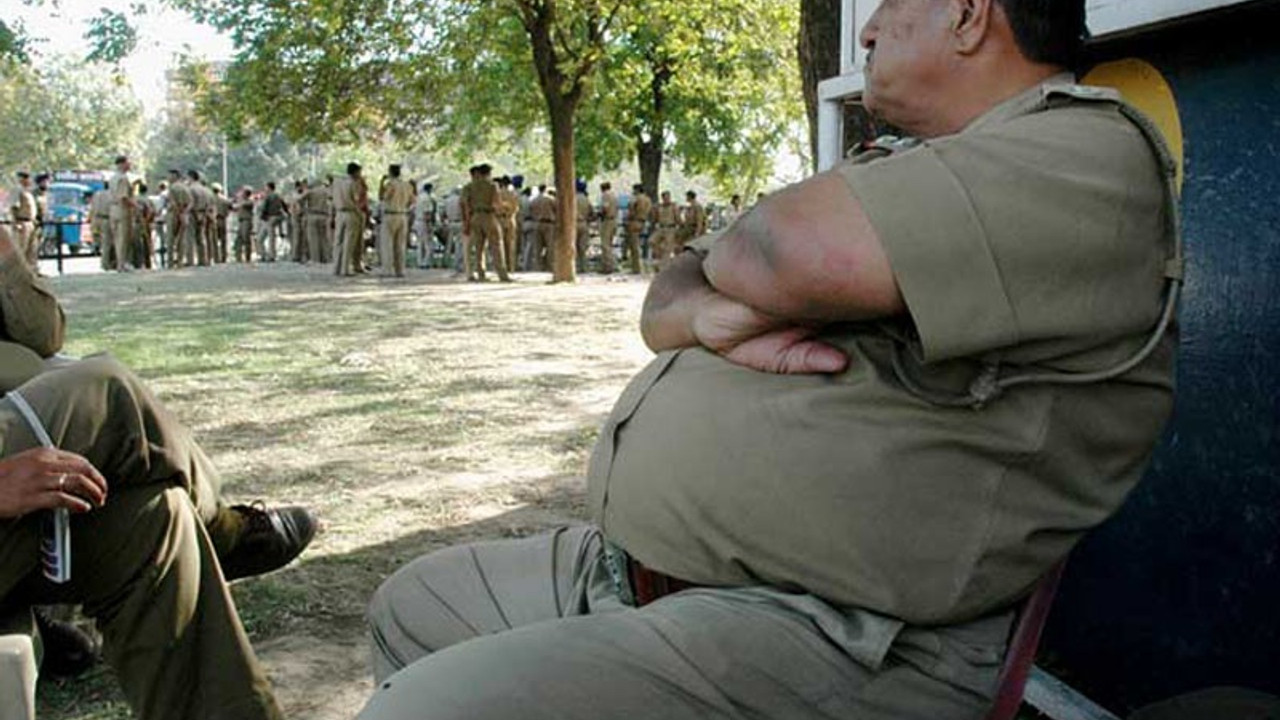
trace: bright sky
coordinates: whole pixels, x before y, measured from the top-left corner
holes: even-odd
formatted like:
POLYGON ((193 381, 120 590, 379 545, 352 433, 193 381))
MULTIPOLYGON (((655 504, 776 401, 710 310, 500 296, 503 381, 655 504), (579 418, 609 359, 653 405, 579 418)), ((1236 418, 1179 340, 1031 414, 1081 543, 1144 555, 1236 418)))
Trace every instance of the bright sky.
POLYGON ((32 7, 9 0, 5 19, 20 19, 30 36, 42 40, 36 47, 40 54, 62 54, 81 58, 88 52, 88 44, 84 37, 90 19, 98 15, 104 7, 130 16, 139 33, 138 48, 123 64, 124 71, 149 118, 163 108, 166 90, 165 71, 176 66, 177 58, 185 53, 211 60, 229 59, 233 52, 231 40, 208 27, 198 24, 188 14, 171 9, 158 9, 158 3, 147 3, 148 13, 137 17, 132 14, 129 0, 45 0, 42 7, 32 7))

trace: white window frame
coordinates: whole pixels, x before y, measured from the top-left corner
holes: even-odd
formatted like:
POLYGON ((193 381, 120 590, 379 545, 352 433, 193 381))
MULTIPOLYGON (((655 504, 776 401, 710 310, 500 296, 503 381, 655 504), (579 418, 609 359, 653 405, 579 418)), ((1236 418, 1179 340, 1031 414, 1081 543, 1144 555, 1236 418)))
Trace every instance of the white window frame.
MULTIPOLYGON (((842 0, 841 37, 841 75, 819 83, 818 144, 818 166, 820 170, 828 169, 840 162, 843 151, 844 121, 844 103, 859 96, 864 87, 863 70, 865 55, 856 41, 860 31, 879 4, 880 0, 842 0)), ((1095 39, 1138 32, 1184 17, 1244 3, 1251 0, 1087 0, 1089 30, 1095 39)))

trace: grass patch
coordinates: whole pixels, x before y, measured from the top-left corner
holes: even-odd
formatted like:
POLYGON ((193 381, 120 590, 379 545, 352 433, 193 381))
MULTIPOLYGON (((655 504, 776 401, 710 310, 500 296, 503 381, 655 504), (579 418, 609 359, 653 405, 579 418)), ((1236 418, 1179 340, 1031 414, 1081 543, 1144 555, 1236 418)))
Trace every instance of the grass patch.
MULTIPOLYGON (((192 430, 219 469, 229 502, 306 503, 321 516, 323 530, 299 563, 271 576, 241 581, 232 593, 287 714, 317 720, 354 717, 367 694, 370 683, 363 616, 366 603, 379 583, 404 562, 433 549, 477 539, 524 536, 583 516, 583 474, 599 425, 625 383, 650 357, 635 332, 645 284, 589 279, 576 286, 547 286, 545 276, 527 276, 511 286, 459 284, 443 274, 415 274, 404 282, 336 279, 326 270, 285 265, 70 277, 53 281, 70 317, 68 353, 82 356, 108 350, 134 369, 192 430)), ((46 720, 128 719, 111 672, 101 669, 76 682, 41 684, 38 712, 46 720)))

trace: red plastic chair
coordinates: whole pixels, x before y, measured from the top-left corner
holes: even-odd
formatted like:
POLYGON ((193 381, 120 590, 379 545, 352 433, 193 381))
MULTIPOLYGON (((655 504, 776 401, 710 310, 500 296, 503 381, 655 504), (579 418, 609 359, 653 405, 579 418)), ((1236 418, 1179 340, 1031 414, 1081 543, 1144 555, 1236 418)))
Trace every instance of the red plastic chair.
POLYGON ((1038 645, 1066 564, 1064 559, 1051 569, 1039 582, 1019 612, 1014 626, 1004 664, 1000 673, 995 703, 985 716, 985 720, 1014 720, 1021 706, 1027 681, 1035 661, 1038 645))

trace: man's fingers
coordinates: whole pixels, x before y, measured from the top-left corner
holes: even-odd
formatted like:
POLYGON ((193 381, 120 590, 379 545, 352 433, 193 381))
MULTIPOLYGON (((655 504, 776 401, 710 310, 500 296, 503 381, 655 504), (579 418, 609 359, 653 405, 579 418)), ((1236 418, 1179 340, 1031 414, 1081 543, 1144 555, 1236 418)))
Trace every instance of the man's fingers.
POLYGON ((99 492, 105 496, 108 488, 106 480, 91 462, 81 456, 68 452, 59 450, 54 458, 47 463, 45 469, 49 474, 59 474, 64 473, 69 476, 73 475, 80 476, 97 488, 99 492))
POLYGON ((763 335, 743 343, 724 354, 725 358, 734 363, 760 371, 778 374, 832 374, 844 371, 848 365, 848 357, 837 348, 809 338, 814 331, 802 328, 793 328, 763 335))

